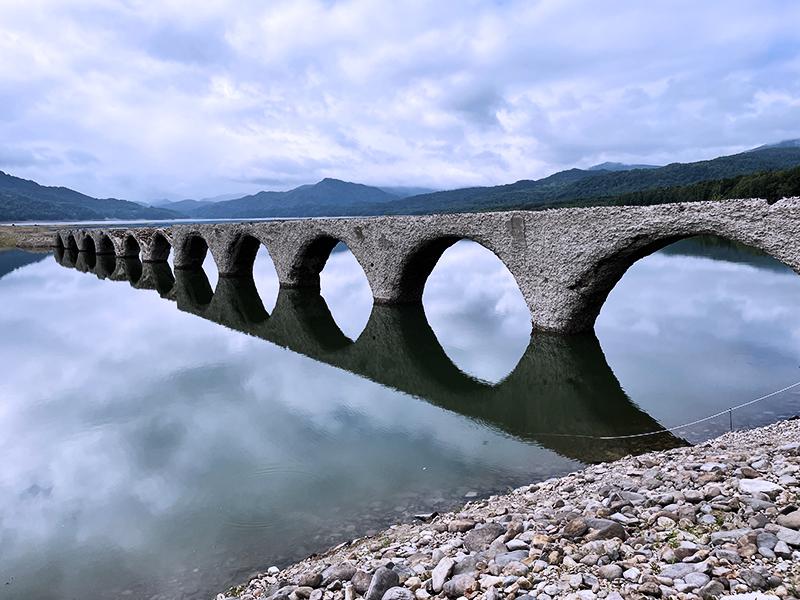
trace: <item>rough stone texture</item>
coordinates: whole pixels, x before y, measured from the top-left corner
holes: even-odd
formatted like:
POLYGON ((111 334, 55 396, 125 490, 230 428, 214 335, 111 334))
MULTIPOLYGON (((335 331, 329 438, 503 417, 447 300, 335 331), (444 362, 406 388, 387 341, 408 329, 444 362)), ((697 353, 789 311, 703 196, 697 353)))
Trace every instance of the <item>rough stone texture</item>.
POLYGON ((790 198, 773 204, 757 199, 672 204, 641 207, 604 207, 468 214, 292 220, 210 225, 178 225, 166 228, 64 230, 54 236, 52 245, 84 252, 113 253, 120 257, 140 256, 143 262, 164 261, 173 248, 176 269, 197 267, 210 250, 221 275, 235 275, 250 272, 259 245, 264 244, 272 256, 282 287, 319 288, 319 273, 338 240, 346 243, 364 270, 377 303, 417 303, 421 300, 424 284, 443 251, 460 239, 472 239, 494 252, 513 274, 531 311, 534 328, 564 333, 590 330, 609 292, 634 261, 676 240, 701 234, 712 234, 761 249, 800 273, 800 198, 790 198))

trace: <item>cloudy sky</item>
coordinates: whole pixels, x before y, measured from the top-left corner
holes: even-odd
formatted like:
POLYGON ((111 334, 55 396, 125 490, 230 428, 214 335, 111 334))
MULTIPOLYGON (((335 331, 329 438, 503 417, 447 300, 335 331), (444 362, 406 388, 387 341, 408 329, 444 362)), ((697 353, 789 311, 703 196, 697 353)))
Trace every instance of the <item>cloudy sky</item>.
POLYGON ((441 188, 536 178, 560 169, 611 160, 658 163, 706 158, 800 135, 800 3, 793 0, 739 1, 557 1, 511 0, 444 2, 357 0, 203 0, 0 0, 0 169, 52 185, 66 185, 91 194, 135 199, 194 197, 292 187, 328 176, 380 185, 420 185, 441 188))

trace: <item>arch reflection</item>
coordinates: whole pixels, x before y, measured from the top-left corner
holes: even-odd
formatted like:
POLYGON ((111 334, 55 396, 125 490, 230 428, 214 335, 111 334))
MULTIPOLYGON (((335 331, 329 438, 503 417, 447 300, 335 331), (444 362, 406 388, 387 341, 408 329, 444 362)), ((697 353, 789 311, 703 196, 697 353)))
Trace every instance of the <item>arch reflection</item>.
MULTIPOLYGON (((375 305, 363 332, 354 343, 338 327, 323 297, 314 289, 281 289, 273 313, 267 313, 252 277, 221 277, 214 291, 203 269, 180 269, 174 273, 174 285, 161 295, 176 302, 178 309, 283 347, 457 413, 518 438, 550 449, 565 457, 589 463, 612 460, 629 454, 684 445, 685 441, 667 432, 643 438, 597 439, 606 436, 620 436, 662 429, 659 423, 631 401, 610 368, 594 333, 568 337, 535 333, 516 368, 505 380, 493 386, 461 371, 447 356, 425 317, 424 309, 417 305, 395 306, 375 305)), ((166 290, 172 271, 166 263, 152 265, 159 273, 137 271, 120 258, 114 274, 132 273, 134 286, 166 290), (161 281, 144 287, 140 281, 161 281)))

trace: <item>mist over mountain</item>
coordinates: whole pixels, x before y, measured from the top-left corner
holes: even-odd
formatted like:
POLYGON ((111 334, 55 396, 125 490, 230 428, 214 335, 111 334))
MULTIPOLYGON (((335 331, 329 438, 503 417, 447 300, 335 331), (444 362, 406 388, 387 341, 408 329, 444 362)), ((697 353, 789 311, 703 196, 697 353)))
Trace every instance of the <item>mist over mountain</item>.
MULTIPOLYGON (((546 208, 564 205, 586 205, 616 198, 638 203, 650 202, 654 198, 692 200, 695 194, 710 194, 710 186, 691 187, 704 182, 725 181, 724 190, 759 190, 748 182, 732 181, 741 176, 791 169, 800 165, 800 140, 786 140, 733 155, 689 163, 675 163, 660 167, 642 164, 604 163, 585 169, 568 169, 537 180, 521 180, 510 184, 439 191, 416 187, 376 187, 331 178, 285 191, 262 191, 255 194, 224 200, 215 199, 167 201, 158 208, 116 199, 97 199, 63 187, 48 187, 0 172, 0 221, 121 219, 125 220, 193 218, 198 219, 232 219, 407 214, 546 208)), ((769 193, 793 189, 794 175, 782 178, 769 193)))
POLYGON ((364 207, 369 207, 373 214, 380 214, 380 206, 402 200, 400 196, 390 193, 379 188, 327 178, 315 184, 305 185, 285 192, 266 191, 236 199, 207 205, 192 211, 191 216, 201 218, 246 218, 308 216, 333 216, 362 214, 364 207))
POLYGON ((627 164, 616 162, 605 162, 588 168, 589 171, 626 171, 638 169, 651 169, 658 168, 658 165, 638 164, 627 164))
POLYGON ((0 221, 31 221, 36 220, 71 221, 117 219, 124 220, 153 219, 151 220, 180 218, 180 214, 170 210, 143 206, 134 202, 111 198, 102 199, 94 198, 68 188, 43 186, 33 181, 15 177, 0 170, 0 221))

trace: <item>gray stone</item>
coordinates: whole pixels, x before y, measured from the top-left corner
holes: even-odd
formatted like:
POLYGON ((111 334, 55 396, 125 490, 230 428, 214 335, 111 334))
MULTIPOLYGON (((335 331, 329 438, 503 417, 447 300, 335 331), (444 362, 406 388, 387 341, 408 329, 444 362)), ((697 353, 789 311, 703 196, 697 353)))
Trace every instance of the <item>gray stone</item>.
POLYGON ((762 493, 770 497, 774 497, 784 489, 781 486, 763 479, 741 479, 739 482, 739 490, 743 493, 751 495, 762 493))
POLYGON ((800 531, 792 529, 787 528, 782 526, 777 527, 776 535, 778 539, 792 546, 800 546, 800 531))
POLYGON ((685 575, 683 579, 687 585, 689 585, 694 589, 702 587, 706 585, 710 581, 710 577, 703 573, 693 572, 685 575))
POLYGON ((432 572, 432 588, 433 592, 438 593, 442 591, 443 586, 453 569, 455 562, 452 558, 446 557, 441 559, 432 572))
POLYGON ((357 593, 363 596, 369 588, 372 578, 372 574, 362 570, 357 570, 353 575, 350 581, 351 581, 353 587, 357 593))
POLYGON ((382 600, 414 600, 415 596, 412 591, 404 587, 396 586, 388 589, 382 596, 382 600))
POLYGON ((701 572, 705 571, 707 565, 704 563, 676 563, 672 564, 666 565, 660 571, 660 576, 672 579, 685 579, 685 577, 691 573, 701 572))
POLYGON ((741 529, 713 532, 710 537, 710 544, 715 545, 731 542, 736 542, 738 539, 751 533, 753 531, 748 528, 743 528, 741 529))
POLYGON ((301 575, 297 578, 296 583, 300 587, 308 587, 315 588, 320 586, 322 582, 323 578, 322 574, 319 572, 308 572, 301 575))
POLYGON ((585 537, 588 541, 609 539, 618 538, 624 541, 628 538, 627 531, 624 526, 617 522, 609 519, 585 519, 590 531, 585 537))
POLYGON ((602 565, 598 570, 598 573, 601 578, 608 580, 612 580, 620 578, 622 576, 623 570, 619 565, 615 564, 602 565))
POLYGON ((369 587, 364 597, 367 600, 381 600, 388 589, 399 585, 399 575, 394 571, 386 567, 379 567, 374 573, 369 587))
POLYGON ((520 561, 528 557, 528 550, 518 550, 515 551, 498 554, 494 557, 494 562, 501 567, 502 567, 511 562, 516 561, 520 561))
POLYGON ((444 584, 443 589, 444 594, 451 598, 457 598, 471 593, 476 590, 477 590, 478 586, 476 579, 470 574, 463 574, 455 576, 444 584))
POLYGON ((720 582, 716 580, 712 580, 707 584, 699 591, 699 595, 706 600, 716 598, 724 593, 725 589, 724 585, 720 582))
POLYGON ((356 567, 349 563, 343 562, 326 568, 322 573, 322 577, 323 579, 322 584, 327 585, 334 581, 348 581, 352 578, 356 571, 356 567))
POLYGON ((772 551, 779 557, 784 558, 790 558, 792 554, 791 550, 787 543, 781 540, 776 543, 772 551))
POLYGON ((506 527, 497 523, 487 523, 481 527, 477 527, 469 531, 464 537, 464 547, 471 551, 475 552, 487 549, 491 543, 506 531, 506 527))
POLYGON ((778 524, 784 527, 797 530, 800 529, 800 510, 796 510, 792 512, 785 515, 779 515, 777 520, 778 524))

